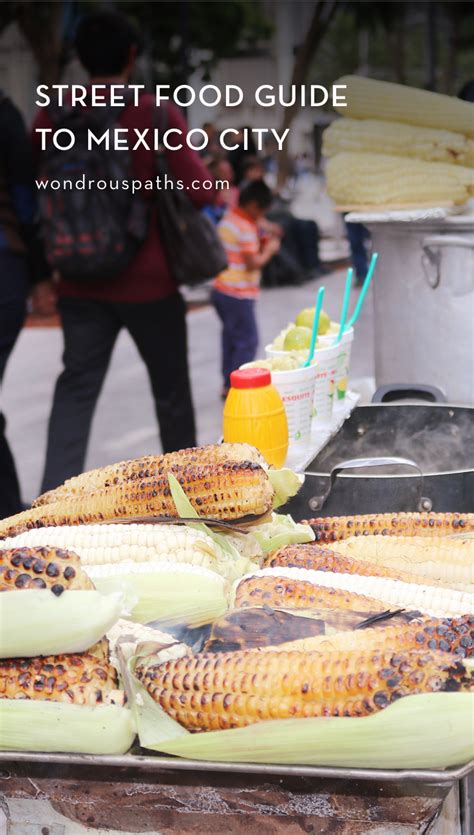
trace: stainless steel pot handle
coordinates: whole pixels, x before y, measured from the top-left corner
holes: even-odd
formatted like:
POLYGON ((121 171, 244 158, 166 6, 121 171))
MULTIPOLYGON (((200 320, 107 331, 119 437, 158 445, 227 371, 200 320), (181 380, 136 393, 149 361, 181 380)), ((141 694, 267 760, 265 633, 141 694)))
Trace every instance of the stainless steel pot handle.
POLYGON ((422 244, 423 253, 422 258, 422 265, 426 280, 429 286, 435 289, 439 286, 440 280, 442 254, 441 247, 459 247, 463 248, 474 249, 474 239, 453 235, 431 235, 423 239, 422 244))
POLYGON ((419 499, 417 505, 418 511, 430 511, 432 508, 432 500, 422 495, 423 485, 423 474, 419 466, 413 460, 399 457, 370 457, 347 460, 339 463, 332 468, 329 478, 329 486, 325 493, 319 496, 314 496, 309 499, 308 503, 311 511, 317 511, 322 509, 333 488, 337 475, 344 470, 395 465, 402 466, 409 466, 416 470, 420 479, 420 484, 419 499))

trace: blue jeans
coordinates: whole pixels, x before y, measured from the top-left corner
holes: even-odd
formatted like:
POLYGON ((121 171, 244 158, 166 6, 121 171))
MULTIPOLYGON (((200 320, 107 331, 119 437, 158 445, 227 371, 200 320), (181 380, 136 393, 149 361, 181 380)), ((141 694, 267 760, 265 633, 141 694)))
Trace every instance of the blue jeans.
POLYGON ((236 298, 222 293, 214 289, 211 295, 211 300, 222 323, 222 373, 225 387, 230 387, 230 373, 242 365, 255 359, 259 340, 255 311, 255 300, 236 298))

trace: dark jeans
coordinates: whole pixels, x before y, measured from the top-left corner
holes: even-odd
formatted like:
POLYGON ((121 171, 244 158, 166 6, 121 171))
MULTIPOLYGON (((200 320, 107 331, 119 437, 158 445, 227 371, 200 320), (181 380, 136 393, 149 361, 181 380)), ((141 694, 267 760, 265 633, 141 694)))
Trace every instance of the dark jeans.
MULTIPOLYGON (((24 321, 26 310, 26 301, 29 289, 28 272, 26 264, 22 256, 0 250, 0 383, 2 382, 8 358, 13 348, 24 321)), ((19 483, 12 454, 5 436, 6 419, 0 411, 0 518, 19 512, 22 508, 19 483)))
POLYGON ((255 299, 241 299, 226 295, 216 290, 212 290, 211 300, 222 323, 222 371, 225 388, 230 386, 230 373, 245 363, 253 360, 256 355, 259 339, 255 311, 255 299))
POLYGON ((368 230, 363 224, 346 222, 346 230, 351 252, 351 257, 356 276, 357 283, 362 283, 365 278, 368 268, 368 257, 366 244, 370 239, 370 234, 368 230))
MULTIPOLYGON (((154 400, 163 450, 167 452, 196 444, 194 414, 188 370, 185 307, 182 297, 177 293, 171 297, 158 301, 143 303, 117 303, 67 298, 60 300, 60 309, 64 338, 63 371, 57 380, 49 424, 46 461, 42 485, 42 492, 54 488, 66 479, 83 471, 92 419, 117 337, 123 326, 128 330, 147 368, 154 400)), ((124 384, 122 395, 125 399, 128 393, 124 384)))

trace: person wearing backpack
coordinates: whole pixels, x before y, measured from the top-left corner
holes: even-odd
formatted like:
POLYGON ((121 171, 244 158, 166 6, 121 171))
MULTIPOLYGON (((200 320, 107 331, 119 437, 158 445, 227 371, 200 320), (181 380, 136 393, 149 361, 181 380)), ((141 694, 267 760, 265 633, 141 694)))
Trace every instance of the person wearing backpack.
MULTIPOLYGON (((37 234, 36 219, 36 200, 32 154, 27 132, 19 111, 10 99, 0 91, 0 384, 3 379, 8 360, 22 327, 26 314, 27 298, 30 292, 32 282, 47 278, 48 269, 37 234)), ((14 514, 22 510, 19 482, 13 457, 5 434, 6 420, 0 409, 0 518, 14 514)), ((43 312, 48 313, 45 309, 45 293, 41 299, 43 312)))
MULTIPOLYGON (((188 368, 185 309, 159 229, 156 197, 151 190, 131 196, 130 191, 70 190, 40 191, 46 247, 51 266, 59 271, 58 303, 64 337, 64 369, 57 380, 49 423, 47 449, 42 492, 83 471, 92 417, 120 329, 127 328, 147 368, 164 452, 196 445, 195 423, 188 368)), ((38 112, 33 131, 40 179, 103 178, 154 180, 156 169, 156 154, 142 145, 132 152, 77 153, 89 117, 92 124, 110 125, 142 131, 155 125, 156 115, 154 96, 142 94, 137 105, 115 108, 61 108, 49 107, 38 112), (36 128, 65 126, 75 124, 76 145, 72 152, 40 152, 36 128)), ((115 11, 98 11, 83 18, 76 34, 76 51, 93 84, 128 84, 141 45, 139 33, 126 17, 115 11)), ((212 192, 201 185, 210 176, 197 154, 184 145, 181 150, 165 152, 167 166, 174 180, 181 179, 194 206, 206 205, 212 192)), ((168 127, 186 131, 186 123, 175 105, 166 103, 165 118, 168 127)), ((121 395, 127 397, 126 384, 121 395)))

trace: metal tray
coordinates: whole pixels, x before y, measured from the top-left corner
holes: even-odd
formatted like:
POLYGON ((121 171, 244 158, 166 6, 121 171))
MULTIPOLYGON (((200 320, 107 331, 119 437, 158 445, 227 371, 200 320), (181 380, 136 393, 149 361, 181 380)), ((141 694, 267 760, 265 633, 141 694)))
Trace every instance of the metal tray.
POLYGON ((76 754, 15 752, 1 751, 0 762, 18 762, 71 764, 115 768, 133 768, 151 772, 170 770, 185 771, 206 771, 267 776, 276 775, 339 779, 370 780, 376 782, 399 781, 412 781, 420 783, 443 784, 453 784, 468 776, 474 769, 474 760, 464 765, 441 770, 433 769, 373 769, 286 765, 272 764, 238 763, 198 760, 166 756, 157 756, 128 753, 124 755, 86 755, 76 754))

